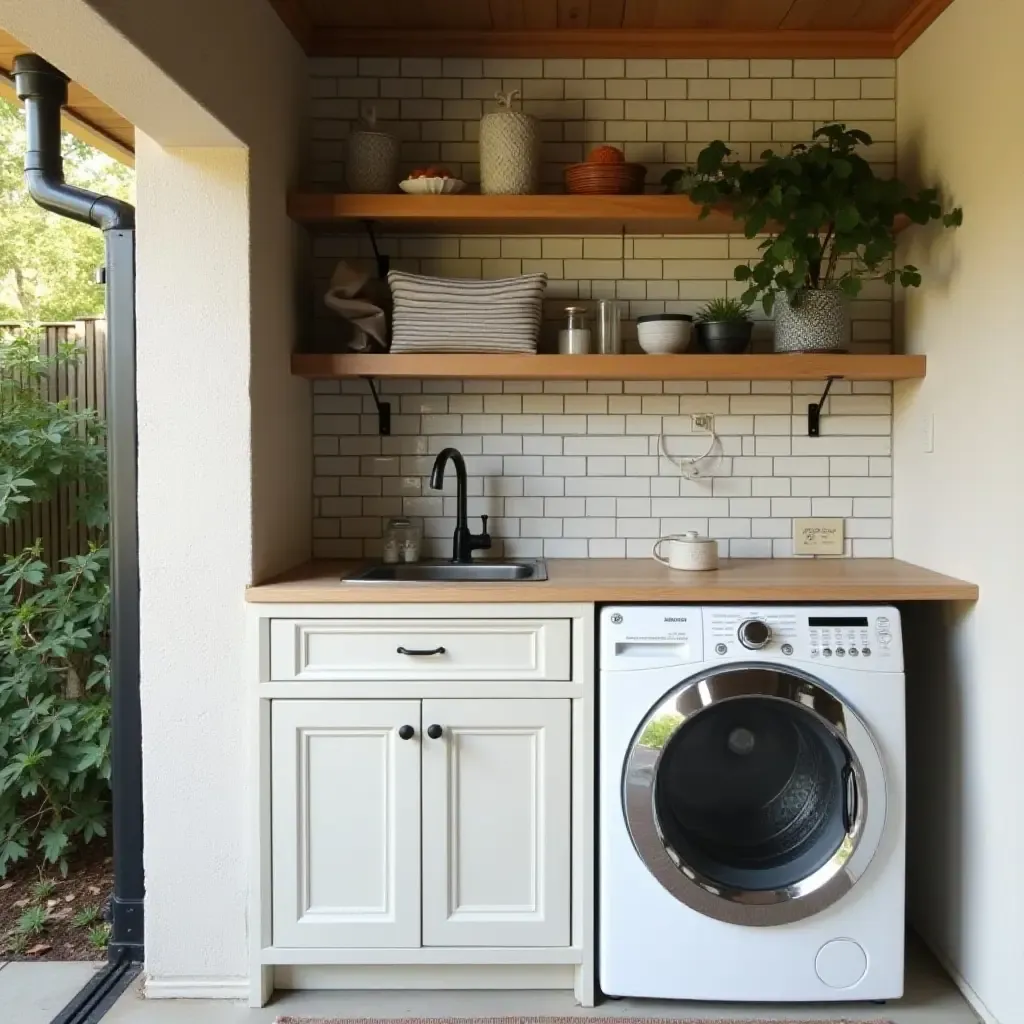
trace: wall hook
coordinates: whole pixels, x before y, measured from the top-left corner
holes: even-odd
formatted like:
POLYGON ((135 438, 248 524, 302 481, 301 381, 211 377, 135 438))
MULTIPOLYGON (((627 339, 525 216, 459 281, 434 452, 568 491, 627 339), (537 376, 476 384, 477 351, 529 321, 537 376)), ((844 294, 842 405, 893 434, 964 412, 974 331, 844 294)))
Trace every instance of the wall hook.
POLYGON ((831 375, 826 378, 826 384, 820 400, 816 403, 810 403, 808 406, 808 437, 816 437, 820 436, 820 418, 823 410, 824 404, 834 381, 840 379, 842 375, 831 375))
POLYGON ((368 385, 375 404, 377 409, 378 417, 378 432, 380 436, 390 436, 391 430, 391 404, 388 402, 382 402, 379 396, 372 377, 364 377, 368 385))

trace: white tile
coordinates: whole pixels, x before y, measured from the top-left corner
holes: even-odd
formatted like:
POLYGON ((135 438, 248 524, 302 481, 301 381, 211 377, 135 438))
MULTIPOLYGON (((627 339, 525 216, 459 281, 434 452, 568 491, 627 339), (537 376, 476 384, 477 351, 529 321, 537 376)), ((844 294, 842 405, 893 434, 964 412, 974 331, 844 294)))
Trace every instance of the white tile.
POLYGON ((524 490, 524 495, 558 496, 564 495, 564 478, 560 477, 528 476, 523 478, 524 490))
POLYGON ((768 496, 773 497, 791 495, 791 482, 789 478, 761 477, 754 477, 751 481, 752 488, 751 492, 753 496, 768 496))
POLYGON ((789 457, 781 456, 774 459, 774 474, 778 476, 827 476, 829 472, 829 463, 826 457, 789 457))
POLYGON ((624 558, 626 554, 626 545, 624 540, 609 538, 590 539, 588 546, 588 555, 592 558, 624 558))
POLYGON ((837 496, 870 497, 876 496, 885 497, 891 496, 891 479, 881 477, 851 478, 840 478, 832 477, 830 481, 830 495, 837 496))
POLYGON ((772 497, 771 502, 771 517, 806 517, 811 515, 811 499, 807 497, 772 497))
POLYGON ((562 520, 558 518, 542 517, 544 518, 524 518, 520 520, 520 537, 539 537, 543 538, 558 537, 562 536, 562 520))
POLYGON ((890 497, 854 497, 853 502, 853 515, 857 517, 891 517, 892 511, 892 502, 890 497))
POLYGON ((825 477, 792 477, 791 482, 791 493, 793 497, 804 496, 817 497, 829 495, 829 479, 825 477))
POLYGON ((563 476, 567 477, 586 476, 587 472, 587 461, 584 457, 572 456, 553 456, 544 458, 543 471, 546 476, 563 476))
POLYGON ((893 546, 891 540, 877 539, 853 539, 853 557, 866 557, 889 558, 893 557, 893 546))
POLYGON ((571 518, 563 520, 563 534, 567 537, 582 537, 586 538, 599 537, 616 537, 616 519, 612 517, 603 517, 589 516, 582 518, 571 518))
POLYGON ((562 497, 549 497, 544 499, 543 515, 561 518, 586 516, 586 499, 581 497, 566 498, 562 497))
POLYGON ((551 558, 587 558, 588 546, 588 540, 581 538, 571 539, 546 539, 544 543, 544 556, 551 558))
POLYGON ((833 517, 847 518, 853 515, 853 499, 849 498, 821 497, 814 497, 812 501, 812 516, 833 517))
POLYGON ((729 557, 734 558, 772 558, 772 544, 770 540, 737 538, 730 540, 729 557))
POLYGON ((604 478, 568 477, 565 482, 567 496, 577 495, 630 496, 648 496, 650 489, 650 484, 647 478, 625 477, 621 478, 609 477, 604 478))

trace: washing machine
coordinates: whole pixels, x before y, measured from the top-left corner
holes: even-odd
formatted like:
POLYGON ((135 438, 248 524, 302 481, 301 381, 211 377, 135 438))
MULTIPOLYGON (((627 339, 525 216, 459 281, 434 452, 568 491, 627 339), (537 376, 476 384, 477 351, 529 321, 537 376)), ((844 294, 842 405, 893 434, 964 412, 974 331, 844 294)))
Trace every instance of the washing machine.
POLYGON ((606 994, 706 1001, 847 1001, 896 999, 904 991, 905 695, 899 611, 892 607, 670 606, 604 607, 599 623, 599 983, 606 994))

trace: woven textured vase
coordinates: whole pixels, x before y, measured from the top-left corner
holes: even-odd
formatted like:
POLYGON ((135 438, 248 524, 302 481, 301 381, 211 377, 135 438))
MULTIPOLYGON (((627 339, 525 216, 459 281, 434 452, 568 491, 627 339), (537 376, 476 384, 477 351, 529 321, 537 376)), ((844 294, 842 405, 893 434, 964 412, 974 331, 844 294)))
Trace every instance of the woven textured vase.
POLYGON ((509 109, 518 94, 518 89, 507 93, 496 94, 501 109, 483 116, 480 125, 480 157, 481 191, 485 194, 531 194, 537 191, 539 172, 539 136, 536 119, 532 116, 509 109))
POLYGON ((398 180, 398 162, 399 144, 395 136, 382 132, 359 130, 349 134, 346 146, 345 180, 349 191, 355 193, 389 193, 395 191, 398 180))
POLYGON ((775 324, 774 347, 775 352, 844 351, 848 348, 849 324, 846 301, 840 291, 833 289, 805 289, 801 294, 799 306, 793 308, 785 292, 777 293, 775 301, 775 324))

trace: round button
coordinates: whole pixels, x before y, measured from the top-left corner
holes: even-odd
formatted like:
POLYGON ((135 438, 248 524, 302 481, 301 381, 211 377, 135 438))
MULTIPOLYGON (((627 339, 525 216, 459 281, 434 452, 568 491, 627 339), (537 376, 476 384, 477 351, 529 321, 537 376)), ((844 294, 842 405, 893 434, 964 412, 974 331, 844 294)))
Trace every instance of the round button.
POLYGON ((738 631, 738 637, 743 646, 749 649, 755 650, 764 648, 770 642, 772 635, 771 627, 761 619, 748 619, 741 624, 738 631))
POLYGON ((845 650, 841 647, 837 647, 834 654, 838 657, 842 657, 845 656, 845 650))
POLYGON ((831 648, 825 647, 822 652, 823 656, 827 657, 831 657, 833 652, 832 652, 831 648))
POLYGON ((718 643, 715 649, 717 654, 721 655, 725 655, 728 650, 727 645, 723 643, 718 643))
POLYGON ((851 647, 848 652, 850 657, 855 657, 859 656, 859 650, 855 647, 851 647))
POLYGON ((782 645, 781 650, 783 654, 788 656, 793 654, 793 648, 791 644, 786 643, 782 645))
POLYGON ((870 657, 872 653, 870 648, 864 647, 861 652, 864 657, 870 657))
POLYGON ((865 975, 867 968, 867 957, 863 948, 852 939, 837 939, 826 943, 820 948, 815 959, 815 971, 820 980, 828 987, 834 989, 848 989, 857 984, 865 975))
POLYGON ((811 656, 814 657, 818 656, 820 652, 817 648, 815 648, 811 650, 811 656))

